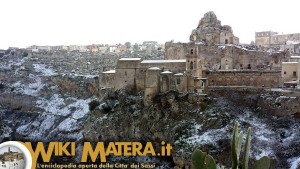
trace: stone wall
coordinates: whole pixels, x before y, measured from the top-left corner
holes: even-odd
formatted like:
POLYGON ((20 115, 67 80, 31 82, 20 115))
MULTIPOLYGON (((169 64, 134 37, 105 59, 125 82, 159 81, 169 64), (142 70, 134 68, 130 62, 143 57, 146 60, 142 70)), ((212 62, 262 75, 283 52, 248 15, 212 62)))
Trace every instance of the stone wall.
POLYGON ((193 43, 193 42, 185 44, 179 43, 172 43, 170 42, 165 45, 166 50, 165 55, 165 59, 185 59, 189 53, 189 49, 196 48, 198 52, 198 57, 201 57, 201 61, 203 70, 207 69, 211 70, 226 69, 227 66, 230 69, 235 69, 240 70, 240 69, 263 70, 281 70, 281 61, 288 61, 289 57, 289 54, 284 52, 269 52, 253 50, 250 50, 241 46, 235 45, 219 45, 209 46, 201 44, 193 43), (182 54, 184 50, 185 54, 182 54))
POLYGON ((153 98, 159 93, 160 87, 160 82, 159 77, 160 79, 160 74, 161 70, 156 68, 149 68, 146 72, 145 86, 144 101, 145 104, 151 103, 153 98))
POLYGON ((300 66, 300 62, 283 62, 282 67, 282 74, 281 74, 283 82, 287 82, 294 81, 298 80, 299 74, 300 72, 298 70, 300 66))
POLYGON ((263 31, 265 32, 256 32, 255 35, 255 45, 261 48, 268 48, 270 47, 271 35, 275 33, 276 32, 267 31, 263 31))
POLYGON ((115 87, 115 73, 101 73, 99 77, 99 87, 102 88, 110 88, 114 89, 115 87))
POLYGON ((208 86, 246 86, 263 87, 261 86, 270 87, 278 87, 281 83, 281 72, 279 71, 210 71, 205 73, 208 80, 208 86))
POLYGON ((170 42, 166 42, 165 45, 165 54, 164 58, 165 60, 180 59, 185 59, 185 57, 188 52, 188 45, 190 44, 186 43, 175 43, 172 41, 170 42))
POLYGON ((275 45, 275 44, 279 45, 277 44, 286 44, 286 41, 300 41, 300 33, 296 33, 294 34, 283 34, 273 35, 271 38, 270 43, 275 45))
POLYGON ((151 67, 158 67, 162 69, 162 71, 168 70, 174 73, 178 73, 179 72, 183 73, 186 69, 186 59, 184 58, 185 59, 177 60, 145 60, 141 62, 140 67, 140 68, 145 70, 151 67))
POLYGON ((117 64, 115 80, 115 89, 120 89, 126 86, 134 87, 135 85, 135 75, 137 74, 137 70, 140 66, 140 59, 132 60, 124 60, 120 59, 117 64))

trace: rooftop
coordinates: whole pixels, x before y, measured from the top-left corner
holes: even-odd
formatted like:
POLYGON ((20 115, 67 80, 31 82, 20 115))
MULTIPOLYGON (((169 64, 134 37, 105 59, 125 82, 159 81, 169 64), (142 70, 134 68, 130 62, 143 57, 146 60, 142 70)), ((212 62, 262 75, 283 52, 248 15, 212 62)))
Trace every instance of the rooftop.
POLYGON ((282 62, 282 64, 297 64, 299 62, 282 62))
POLYGON ((299 58, 300 60, 300 56, 291 56, 291 58, 299 58))
POLYGON ((167 70, 168 71, 161 72, 161 74, 172 74, 172 72, 171 72, 167 70))
POLYGON ((173 74, 176 76, 183 76, 183 73, 176 73, 178 74, 173 74))
POLYGON ((140 63, 185 63, 186 61, 186 59, 181 59, 177 60, 144 60, 140 63))
POLYGON ((132 60, 137 61, 141 60, 141 58, 140 58, 122 58, 118 60, 125 61, 134 61, 132 60))
POLYGON ((162 70, 160 68, 156 67, 151 67, 147 70, 162 70))

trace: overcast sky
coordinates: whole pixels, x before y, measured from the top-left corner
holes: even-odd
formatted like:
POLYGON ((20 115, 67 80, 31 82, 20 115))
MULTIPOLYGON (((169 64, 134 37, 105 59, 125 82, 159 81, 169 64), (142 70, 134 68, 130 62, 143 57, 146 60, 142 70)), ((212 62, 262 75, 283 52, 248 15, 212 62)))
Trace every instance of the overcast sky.
POLYGON ((216 14, 222 25, 230 25, 235 35, 240 38, 240 43, 250 43, 254 38, 255 31, 261 31, 270 30, 282 33, 296 33, 300 32, 299 14, 300 0, 290 0, 286 1, 280 0, 251 0, 246 1, 242 0, 1 0, 0 5, 0 48, 5 49, 10 46, 19 47, 27 47, 31 45, 68 45, 73 44, 77 45, 125 43, 127 40, 132 43, 146 41, 158 41, 160 44, 171 40, 184 42, 188 42, 191 31, 197 27, 199 21, 207 11, 212 11, 216 14))

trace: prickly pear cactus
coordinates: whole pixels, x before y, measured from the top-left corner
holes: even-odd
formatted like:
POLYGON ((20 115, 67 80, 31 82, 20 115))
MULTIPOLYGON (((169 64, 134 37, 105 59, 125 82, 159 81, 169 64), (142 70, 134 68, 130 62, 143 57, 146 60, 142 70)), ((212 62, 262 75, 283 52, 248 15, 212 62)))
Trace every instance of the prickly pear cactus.
POLYGON ((192 169, 217 169, 217 167, 215 161, 212 156, 211 156, 206 153, 201 151, 202 150, 197 149, 193 152, 192 157, 192 169))
POLYGON ((247 135, 245 144, 244 153, 243 160, 242 169, 248 169, 249 154, 250 150, 251 134, 251 128, 249 127, 247 131, 247 135))
POLYGON ((238 133, 238 123, 236 120, 234 127, 232 142, 231 146, 232 162, 232 169, 238 169, 239 162, 239 158, 241 149, 242 141, 243 132, 238 133))
MULTIPOLYGON (((216 165, 215 161, 212 156, 208 155, 207 153, 203 152, 197 149, 193 152, 192 157, 192 169, 217 169, 217 165, 216 165)), ((233 136, 231 144, 232 164, 232 168, 230 169, 238 169, 239 163, 239 157, 240 155, 242 142, 243 132, 238 132, 238 122, 236 121, 234 125, 233 136)), ((251 133, 251 129, 249 126, 247 133, 247 135, 244 150, 243 158, 242 169, 248 169, 249 155, 250 151, 251 133)), ((265 156, 255 162, 254 167, 253 169, 269 169, 270 167, 270 158, 265 156)), ((219 167, 218 165, 218 169, 224 169, 224 168, 221 164, 219 167)))
POLYGON ((270 158, 266 156, 263 157, 259 159, 259 160, 255 162, 253 169, 269 169, 270 167, 270 158))

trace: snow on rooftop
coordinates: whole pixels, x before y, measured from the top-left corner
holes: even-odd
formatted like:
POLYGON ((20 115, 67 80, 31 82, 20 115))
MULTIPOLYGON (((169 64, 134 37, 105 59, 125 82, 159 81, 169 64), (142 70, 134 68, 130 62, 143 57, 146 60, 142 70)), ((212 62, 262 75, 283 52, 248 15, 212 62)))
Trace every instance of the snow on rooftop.
POLYGON ((287 41, 286 44, 288 45, 295 44, 299 44, 300 42, 298 41, 287 41))
POLYGON ((297 64, 299 62, 282 62, 282 64, 297 64))
POLYGON ((186 62, 186 59, 180 59, 176 60, 144 60, 140 63, 181 63, 186 62))
POLYGON ((172 72, 171 72, 167 70, 168 71, 161 72, 161 74, 172 74, 172 72))
POLYGON ((118 60, 125 61, 137 61, 142 59, 140 58, 122 58, 118 60))
POLYGON ((110 70, 108 71, 103 72, 101 73, 107 74, 111 74, 116 73, 116 70, 110 70))
POLYGON ((300 58, 300 56, 291 56, 291 58, 300 58))
POLYGON ((183 76, 183 73, 176 73, 178 74, 173 74, 176 76, 183 76))
POLYGON ((162 70, 160 68, 156 67, 151 67, 147 70, 162 70))
POLYGON ((197 42, 194 43, 196 44, 203 44, 205 43, 201 41, 197 41, 197 42))

